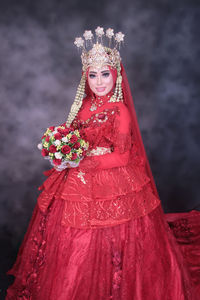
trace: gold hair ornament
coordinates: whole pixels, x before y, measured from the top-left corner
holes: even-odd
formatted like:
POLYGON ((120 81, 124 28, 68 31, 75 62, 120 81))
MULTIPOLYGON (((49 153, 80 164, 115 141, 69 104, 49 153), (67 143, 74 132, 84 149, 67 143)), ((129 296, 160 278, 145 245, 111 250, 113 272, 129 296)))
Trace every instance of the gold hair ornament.
POLYGON ((124 34, 121 32, 114 34, 114 30, 110 28, 106 30, 106 33, 104 33, 104 28, 98 26, 95 31, 96 37, 96 41, 94 41, 94 36, 91 30, 86 30, 83 35, 84 39, 80 37, 75 38, 74 44, 80 49, 82 49, 82 53, 81 56, 83 71, 86 71, 88 67, 93 66, 99 68, 106 65, 110 65, 112 67, 116 68, 119 63, 120 63, 121 59, 120 54, 117 48, 120 48, 121 43, 124 41, 124 34), (109 43, 109 47, 106 47, 103 43, 103 38, 105 35, 108 39, 109 43), (86 49, 90 45, 93 47, 87 51, 86 49), (114 43, 114 48, 110 48, 112 43, 114 43))
POLYGON ((108 102, 118 102, 123 101, 122 84, 121 67, 120 63, 117 67, 117 76, 115 89, 114 93, 108 102))
POLYGON ((66 122, 66 126, 69 127, 72 122, 75 118, 78 112, 82 105, 83 100, 85 92, 86 74, 85 72, 84 72, 81 78, 80 83, 77 90, 76 94, 75 99, 72 105, 66 122))

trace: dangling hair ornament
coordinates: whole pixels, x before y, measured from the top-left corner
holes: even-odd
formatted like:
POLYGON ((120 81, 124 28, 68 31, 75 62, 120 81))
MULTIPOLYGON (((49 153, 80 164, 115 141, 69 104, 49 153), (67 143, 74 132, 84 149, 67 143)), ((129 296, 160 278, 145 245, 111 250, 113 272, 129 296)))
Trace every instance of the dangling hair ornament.
POLYGON ((83 36, 85 39, 86 43, 86 47, 88 47, 90 44, 92 47, 92 42, 93 36, 92 32, 90 30, 86 30, 83 35, 83 36))
POLYGON ((72 122, 75 118, 78 112, 82 105, 83 97, 84 99, 85 90, 86 76, 85 71, 82 75, 81 80, 76 93, 75 99, 71 107, 70 112, 67 119, 66 124, 67 127, 69 127, 72 122))
POLYGON ((120 54, 117 48, 120 49, 121 44, 124 40, 124 34, 121 32, 114 34, 114 30, 110 28, 106 30, 106 33, 104 33, 104 28, 98 26, 95 30, 96 40, 94 44, 94 36, 91 30, 86 30, 83 35, 84 39, 81 37, 77 37, 74 42, 78 49, 82 50, 81 58, 82 62, 82 68, 83 72, 80 83, 77 90, 76 96, 74 102, 71 107, 70 112, 67 119, 66 125, 69 126, 72 122, 76 116, 82 104, 85 93, 86 74, 86 70, 91 66, 95 67, 99 69, 106 65, 111 67, 117 69, 117 75, 116 84, 115 88, 114 93, 108 102, 116 102, 123 101, 122 84, 121 68, 120 64, 121 60, 120 54), (103 38, 104 34, 108 39, 108 47, 103 45, 103 38), (88 51, 85 49, 90 46, 93 47, 88 51), (114 48, 111 48, 112 43, 114 44, 114 48))
POLYGON ((106 30, 106 36, 109 40, 109 49, 111 47, 112 39, 112 38, 114 35, 114 30, 110 28, 106 30))
POLYGON ((104 29, 103 28, 98 26, 95 30, 96 35, 97 39, 96 41, 99 45, 99 43, 102 44, 103 44, 102 37, 104 34, 104 29))
POLYGON ((122 32, 118 32, 119 33, 116 33, 115 37, 116 43, 118 44, 119 50, 120 48, 121 43, 124 41, 124 36, 125 36, 122 32))

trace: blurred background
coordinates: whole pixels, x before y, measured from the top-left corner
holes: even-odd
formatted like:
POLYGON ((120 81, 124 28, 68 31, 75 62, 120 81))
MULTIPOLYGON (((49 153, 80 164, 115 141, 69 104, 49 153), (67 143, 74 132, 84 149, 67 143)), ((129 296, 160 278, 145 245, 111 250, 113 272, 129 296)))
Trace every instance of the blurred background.
POLYGON ((93 30, 98 26, 109 28, 125 33, 125 44, 120 51, 132 91, 142 136, 163 206, 165 212, 179 212, 200 209, 199 189, 200 173, 199 135, 200 131, 200 76, 199 67, 200 45, 199 40, 200 32, 200 2, 193 0, 170 1, 166 0, 135 1, 107 0, 96 1, 80 0, 67 1, 61 0, 46 0, 34 1, 26 0, 14 1, 10 0, 4 1, 0 0, 0 9, 0 129, 2 142, 0 160, 0 189, 1 193, 0 206, 0 234, 1 242, 0 265, 0 297, 4 300, 5 290, 11 281, 5 274, 14 262, 39 194, 37 189, 45 179, 43 172, 51 167, 43 158, 37 148, 45 129, 51 125, 58 125, 66 120, 71 105, 81 76, 80 54, 73 44, 75 37, 83 35, 84 30, 93 30))

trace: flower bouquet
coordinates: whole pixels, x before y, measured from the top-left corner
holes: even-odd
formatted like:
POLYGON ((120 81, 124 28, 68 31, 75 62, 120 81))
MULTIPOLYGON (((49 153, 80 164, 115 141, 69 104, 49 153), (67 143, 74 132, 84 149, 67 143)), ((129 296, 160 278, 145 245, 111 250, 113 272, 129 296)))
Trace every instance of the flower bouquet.
POLYGON ((51 164, 56 168, 54 169, 61 171, 68 167, 77 167, 86 154, 89 146, 88 142, 81 138, 79 130, 71 128, 67 128, 65 124, 63 124, 57 127, 52 126, 47 129, 42 138, 42 143, 38 144, 38 149, 41 150, 41 153, 44 158, 49 160, 51 164))

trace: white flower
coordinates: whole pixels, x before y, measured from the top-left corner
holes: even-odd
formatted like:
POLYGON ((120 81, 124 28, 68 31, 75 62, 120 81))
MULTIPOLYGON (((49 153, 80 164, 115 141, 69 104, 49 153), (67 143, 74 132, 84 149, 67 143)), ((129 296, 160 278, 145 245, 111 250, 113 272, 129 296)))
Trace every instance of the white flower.
POLYGON ((114 30, 110 28, 106 30, 106 35, 109 39, 113 37, 114 35, 114 30))
POLYGON ((62 140, 62 141, 67 143, 69 140, 67 137, 63 137, 62 140))
POLYGON ((56 135, 54 134, 58 133, 57 130, 54 130, 52 133, 52 135, 56 135))
POLYGON ((60 152, 56 152, 55 154, 55 158, 58 159, 62 159, 62 154, 60 152))
POLYGON ((60 146, 61 142, 60 140, 56 140, 53 144, 56 146, 60 146))
POLYGON ((75 38, 74 44, 79 48, 84 46, 84 40, 80 37, 76 37, 78 38, 75 38))
POLYGON ((103 27, 99 27, 99 25, 95 30, 95 32, 97 36, 98 37, 102 37, 104 35, 104 31, 103 27))
POLYGON ((92 30, 86 30, 83 35, 83 36, 85 39, 86 40, 91 40, 93 36, 92 32, 90 31, 92 30))
POLYGON ((41 150, 42 150, 43 146, 42 147, 42 143, 39 143, 37 146, 38 149, 41 150))
POLYGON ((123 41, 124 40, 124 36, 125 36, 122 32, 118 32, 117 34, 116 32, 115 39, 118 43, 119 43, 123 41))

